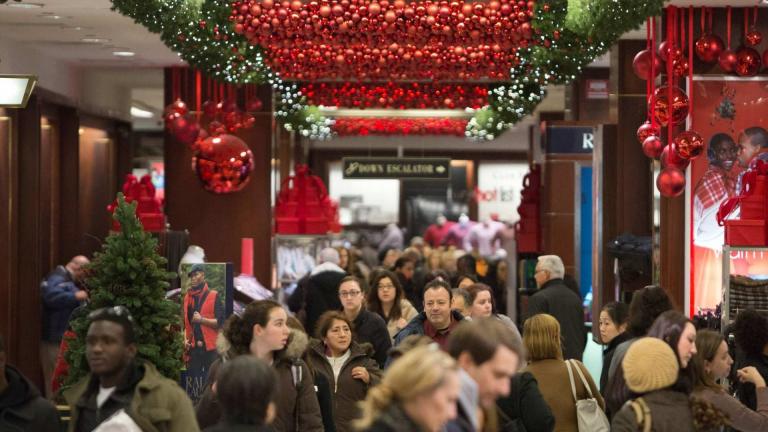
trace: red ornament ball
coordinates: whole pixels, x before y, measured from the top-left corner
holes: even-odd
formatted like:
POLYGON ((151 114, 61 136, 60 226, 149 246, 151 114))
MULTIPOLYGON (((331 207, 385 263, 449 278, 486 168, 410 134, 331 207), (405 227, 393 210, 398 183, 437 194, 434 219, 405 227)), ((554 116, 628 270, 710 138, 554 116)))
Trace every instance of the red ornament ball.
POLYGON ((745 39, 745 43, 749 46, 753 47, 758 45, 760 44, 762 40, 762 36, 760 32, 755 29, 752 29, 746 34, 745 39))
POLYGON ((746 47, 741 47, 736 53, 736 59, 735 72, 740 76, 755 76, 759 71, 762 63, 760 54, 755 49, 746 47))
POLYGON ((661 155, 665 146, 662 140, 656 135, 650 135, 643 141, 642 146, 643 153, 649 158, 658 159, 661 155))
POLYGON ((167 106, 164 110, 165 115, 172 113, 177 113, 182 116, 186 115, 188 112, 188 108, 185 102, 180 99, 176 99, 176 100, 167 106))
POLYGON ((254 160, 253 155, 246 143, 236 136, 224 134, 216 137, 209 137, 201 144, 199 149, 193 158, 192 165, 205 190, 219 194, 232 193, 243 189, 247 184, 254 166, 254 160))
POLYGON ((681 133, 675 137, 673 141, 675 150, 681 158, 691 160, 697 158, 703 153, 705 144, 704 141, 700 135, 694 131, 689 130, 681 133))
MULTIPOLYGON (((639 51, 634 58, 632 65, 634 73, 641 79, 648 80, 651 75, 652 59, 651 61, 652 53, 648 50, 639 51)), ((653 69, 654 73, 654 77, 661 73, 661 61, 659 56, 654 56, 653 69)))
POLYGON ((673 75, 677 77, 682 77, 688 75, 688 59, 681 55, 681 56, 677 57, 672 60, 672 65, 673 75))
POLYGON ((220 108, 216 102, 209 100, 205 102, 204 102, 202 106, 202 110, 205 116, 212 118, 214 118, 219 112, 219 108, 220 108))
POLYGON ((653 135, 660 136, 660 127, 652 125, 651 121, 647 121, 639 127, 637 131, 637 135, 638 141, 642 144, 649 136, 653 135))
POLYGON ((663 196, 671 198, 681 195, 685 189, 685 174, 680 170, 673 167, 667 167, 661 171, 656 180, 657 188, 663 196))
POLYGON ((190 145, 194 144, 200 132, 200 127, 197 121, 193 115, 189 114, 187 115, 178 117, 173 121, 172 128, 173 133, 176 139, 183 144, 190 145))
POLYGON ((667 62, 670 58, 674 59, 674 58, 682 56, 682 50, 669 41, 665 40, 659 45, 658 54, 662 61, 667 62))
POLYGON ((254 99, 249 100, 246 105, 246 111, 251 112, 257 112, 262 110, 263 106, 263 102, 258 98, 254 98, 254 99))
POLYGON ((668 99, 668 87, 664 86, 656 89, 649 102, 649 106, 652 113, 660 124, 665 126, 671 121, 672 124, 678 124, 682 122, 688 114, 689 108, 689 102, 687 94, 677 86, 672 89, 672 96, 671 103, 668 99))
POLYGON ((737 57, 735 52, 729 49, 721 52, 718 58, 718 62, 721 68, 726 72, 730 73, 735 71, 737 61, 737 57))
POLYGON ((700 60, 706 63, 712 63, 717 61, 724 48, 724 44, 721 38, 712 34, 706 34, 696 41, 695 46, 695 53, 700 60))
POLYGON ((669 144, 664 147, 660 157, 662 168, 670 167, 679 169, 684 171, 688 166, 690 161, 679 156, 674 147, 674 142, 673 144, 669 144))

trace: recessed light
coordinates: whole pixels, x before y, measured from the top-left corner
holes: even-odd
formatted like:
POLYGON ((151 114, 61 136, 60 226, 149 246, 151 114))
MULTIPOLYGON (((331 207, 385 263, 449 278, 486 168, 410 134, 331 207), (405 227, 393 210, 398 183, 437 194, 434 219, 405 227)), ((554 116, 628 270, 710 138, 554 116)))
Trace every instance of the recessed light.
POLYGON ((139 108, 135 106, 131 106, 130 110, 131 116, 139 118, 150 118, 154 117, 154 114, 150 111, 139 108))
POLYGON ((87 43, 91 43, 95 44, 106 43, 110 41, 109 39, 103 38, 99 38, 95 36, 89 35, 90 36, 83 37, 80 41, 87 43))
POLYGON ((44 14, 40 16, 43 18, 57 20, 62 19, 63 17, 59 15, 51 14, 44 14))
POLYGON ((9 7, 24 9, 33 9, 40 8, 44 7, 44 4, 40 3, 11 3, 6 5, 9 7))
POLYGON ((131 51, 114 51, 113 54, 114 56, 123 57, 131 57, 135 56, 135 53, 131 51))

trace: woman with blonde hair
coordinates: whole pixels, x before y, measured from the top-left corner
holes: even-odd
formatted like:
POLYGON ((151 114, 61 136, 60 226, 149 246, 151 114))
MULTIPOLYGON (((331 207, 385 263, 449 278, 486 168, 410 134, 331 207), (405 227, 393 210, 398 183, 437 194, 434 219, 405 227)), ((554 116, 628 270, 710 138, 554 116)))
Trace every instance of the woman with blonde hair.
POLYGON ((560 326, 556 318, 548 314, 538 314, 526 320, 524 324, 523 341, 528 354, 529 365, 523 370, 531 373, 537 381, 542 395, 549 406, 555 418, 555 432, 578 432, 576 405, 572 391, 566 390, 572 388, 569 373, 570 368, 577 399, 595 398, 601 409, 605 409, 604 402, 591 376, 585 366, 578 360, 564 361, 561 346, 560 326))
POLYGON ((457 416, 457 401, 460 389, 458 366, 450 356, 438 348, 436 344, 411 349, 390 366, 380 384, 369 390, 367 397, 363 403, 363 416, 357 423, 358 429, 369 432, 440 432, 446 423, 457 416))

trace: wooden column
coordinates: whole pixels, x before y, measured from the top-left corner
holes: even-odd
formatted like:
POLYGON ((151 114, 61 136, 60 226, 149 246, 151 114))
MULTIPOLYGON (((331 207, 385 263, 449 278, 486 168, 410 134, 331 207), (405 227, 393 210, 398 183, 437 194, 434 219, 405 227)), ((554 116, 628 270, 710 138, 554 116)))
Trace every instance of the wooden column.
MULTIPOLYGON (((164 152, 166 199, 165 210, 172 228, 176 230, 189 230, 191 244, 198 245, 204 248, 208 262, 233 262, 236 268, 240 268, 240 238, 245 237, 254 237, 254 275, 265 287, 271 284, 271 256, 272 210, 270 205, 272 126, 271 105, 271 89, 267 86, 260 86, 258 95, 264 103, 263 111, 255 115, 256 123, 253 128, 238 131, 237 135, 247 143, 253 153, 255 164, 248 183, 242 191, 228 194, 215 194, 204 190, 195 174, 190 167, 193 154, 189 148, 166 133, 164 152)), ((194 107, 194 71, 189 71, 185 82, 193 83, 183 89, 181 97, 190 107, 194 107)), ((171 70, 166 68, 166 104, 172 103, 171 70)))
POLYGON ((58 263, 66 263, 74 256, 80 253, 81 230, 78 216, 80 204, 79 178, 80 174, 79 124, 80 120, 78 112, 75 108, 61 107, 59 111, 60 127, 60 163, 59 180, 61 199, 60 206, 59 233, 60 243, 58 263))

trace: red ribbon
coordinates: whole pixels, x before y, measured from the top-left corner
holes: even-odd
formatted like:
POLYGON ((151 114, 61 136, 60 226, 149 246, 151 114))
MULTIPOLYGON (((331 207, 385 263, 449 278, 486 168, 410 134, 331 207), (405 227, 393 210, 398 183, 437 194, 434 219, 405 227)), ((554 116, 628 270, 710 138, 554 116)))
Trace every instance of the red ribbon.
POLYGON ((732 49, 731 48, 731 33, 732 13, 731 8, 729 5, 727 8, 727 40, 728 50, 732 49))

